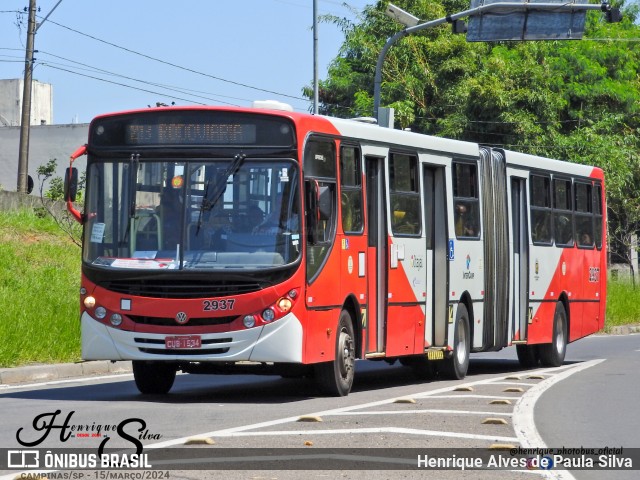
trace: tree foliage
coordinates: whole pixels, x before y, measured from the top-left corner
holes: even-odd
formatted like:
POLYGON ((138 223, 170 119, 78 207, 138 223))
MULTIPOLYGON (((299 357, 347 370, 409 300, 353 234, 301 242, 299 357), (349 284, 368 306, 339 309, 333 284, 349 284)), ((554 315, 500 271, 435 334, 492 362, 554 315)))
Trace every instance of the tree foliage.
MULTIPOLYGON (((621 23, 611 24, 597 11, 588 12, 584 39, 580 41, 553 41, 468 43, 463 35, 453 35, 448 24, 422 31, 404 38, 390 49, 385 60, 382 74, 381 105, 396 108, 396 126, 423 133, 453 138, 602 167, 607 177, 609 206, 628 228, 638 229, 638 203, 628 199, 640 197, 640 77, 640 26, 636 24, 639 5, 635 4, 621 5, 624 17, 621 23)), ((327 77, 319 85, 320 113, 342 117, 373 115, 373 86, 376 61, 385 41, 403 27, 383 14, 388 0, 381 0, 365 9, 355 21, 328 16, 322 19, 341 28, 346 37, 341 50, 330 66, 327 77)), ((427 22, 469 8, 469 0, 393 0, 395 4, 427 22)))
MULTIPOLYGON (((64 202, 64 180, 60 177, 53 177, 57 167, 57 159, 50 159, 47 164, 39 166, 36 171, 38 177, 40 198, 42 207, 37 213, 41 215, 50 215, 56 223, 70 238, 77 246, 81 246, 81 242, 82 228, 69 213, 64 202), (49 188, 46 192, 44 188, 47 181, 49 181, 49 188)), ((85 176, 86 172, 83 172, 82 178, 79 180, 77 201, 81 201, 84 187, 86 181, 85 176)))

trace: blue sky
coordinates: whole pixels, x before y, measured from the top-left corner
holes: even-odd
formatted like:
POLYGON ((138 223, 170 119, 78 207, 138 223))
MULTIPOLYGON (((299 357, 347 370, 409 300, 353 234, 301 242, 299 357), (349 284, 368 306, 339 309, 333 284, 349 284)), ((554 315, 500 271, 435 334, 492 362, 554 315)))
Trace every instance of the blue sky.
MULTIPOLYGON (((289 103, 298 111, 308 111, 310 103, 302 98, 301 88, 312 83, 313 67, 312 0, 114 0, 104 1, 82 0, 63 0, 38 31, 35 38, 36 60, 34 79, 53 85, 54 123, 88 122, 97 114, 175 101, 176 105, 213 104, 249 105, 253 100, 274 99, 289 103), (159 85, 168 86, 182 91, 171 91, 159 85), (182 67, 171 66, 146 56, 182 67)), ((0 5, 0 79, 23 78, 26 38, 26 13, 19 25, 17 13, 29 5, 29 0, 1 0, 0 5)), ((341 31, 334 24, 319 23, 319 77, 325 78, 329 63, 336 57, 344 39, 341 31)), ((318 0, 318 13, 354 18, 354 13, 340 0, 318 0)), ((59 0, 38 0, 39 20, 49 13, 59 0)), ((354 10, 359 11, 375 0, 345 0, 354 10)))

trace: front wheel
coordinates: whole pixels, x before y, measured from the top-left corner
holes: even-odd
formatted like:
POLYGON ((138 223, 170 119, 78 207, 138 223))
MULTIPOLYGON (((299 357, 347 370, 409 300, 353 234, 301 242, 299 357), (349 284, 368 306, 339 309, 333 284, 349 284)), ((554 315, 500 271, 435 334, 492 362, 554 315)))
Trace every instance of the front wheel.
POLYGON ((453 355, 449 358, 442 361, 442 372, 446 378, 457 380, 465 377, 469 366, 470 349, 471 343, 470 338, 469 317, 467 309, 465 305, 460 303, 457 308, 454 330, 453 355))
POLYGON ((164 394, 168 393, 173 385, 176 375, 176 369, 174 365, 164 362, 132 361, 133 372, 135 383, 139 391, 143 394, 164 394))
POLYGON ((319 385, 323 392, 333 396, 346 396, 352 388, 355 370, 355 340, 352 320, 348 311, 342 310, 340 315, 336 337, 335 361, 322 363, 316 365, 316 377, 319 385))
POLYGON ((541 364, 548 367, 558 367, 562 365, 564 361, 568 339, 567 322, 567 317, 563 302, 557 302, 554 317, 552 342, 548 344, 543 344, 539 346, 539 353, 541 364))

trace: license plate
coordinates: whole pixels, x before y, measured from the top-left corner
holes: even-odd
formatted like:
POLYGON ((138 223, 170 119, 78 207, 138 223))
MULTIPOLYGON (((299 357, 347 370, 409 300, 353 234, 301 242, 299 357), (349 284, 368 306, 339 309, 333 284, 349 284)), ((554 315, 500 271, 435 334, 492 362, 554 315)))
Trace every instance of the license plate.
POLYGON ((165 347, 168 349, 190 349, 201 348, 202 344, 201 340, 201 336, 197 335, 191 335, 189 336, 171 336, 165 337, 165 347))

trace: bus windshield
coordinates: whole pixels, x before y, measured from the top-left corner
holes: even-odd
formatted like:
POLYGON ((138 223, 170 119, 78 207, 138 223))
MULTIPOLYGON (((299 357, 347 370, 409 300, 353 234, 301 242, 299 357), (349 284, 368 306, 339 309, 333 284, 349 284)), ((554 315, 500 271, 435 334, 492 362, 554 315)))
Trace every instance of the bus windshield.
POLYGON ((115 269, 159 270, 264 269, 286 265, 296 261, 301 254, 299 177, 297 163, 288 159, 246 159, 243 155, 221 160, 140 160, 137 155, 123 161, 104 159, 90 162, 87 171, 87 190, 83 261, 94 266, 115 269))

